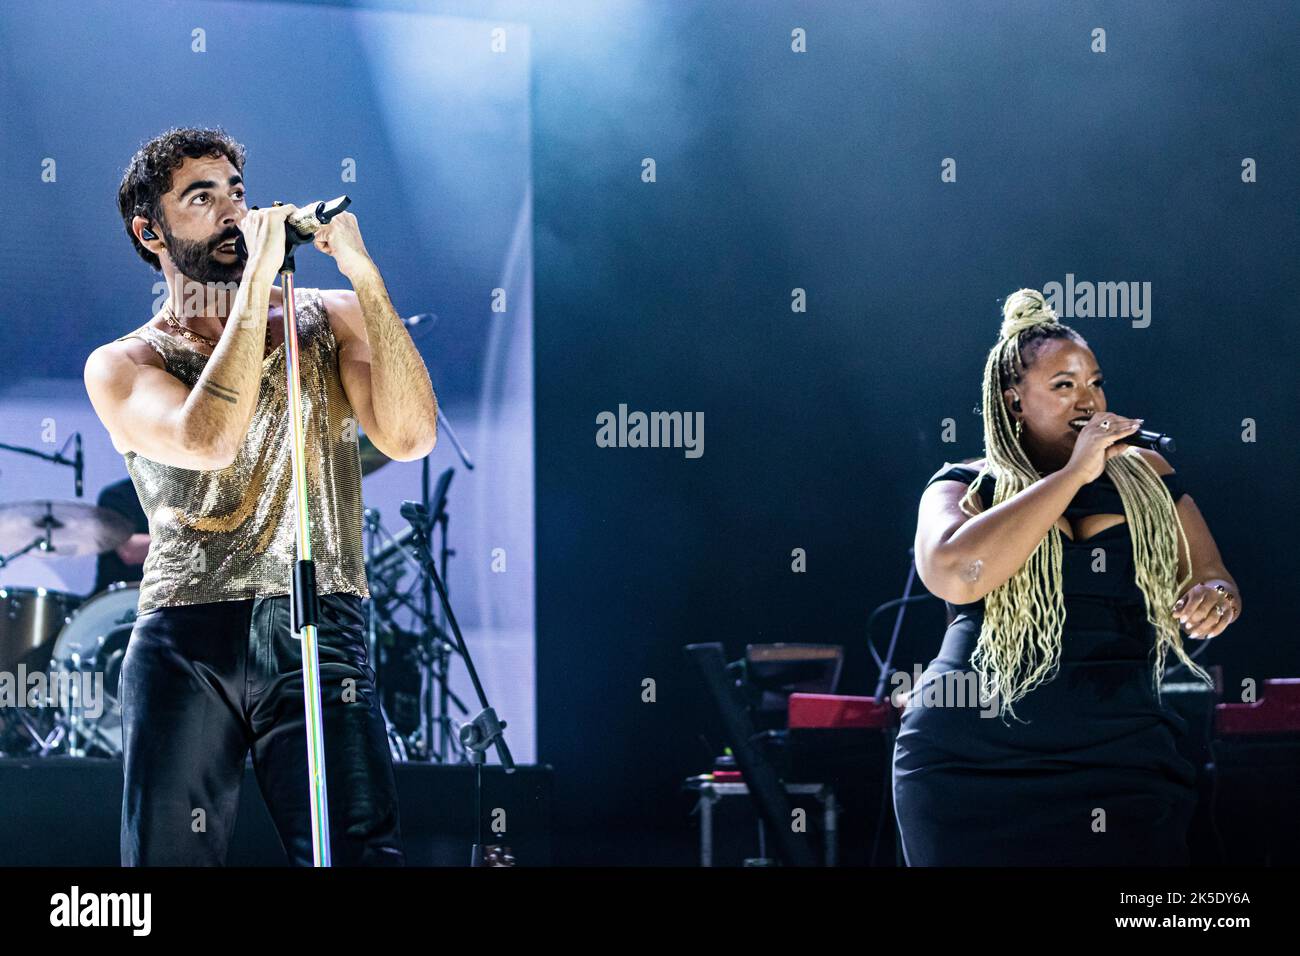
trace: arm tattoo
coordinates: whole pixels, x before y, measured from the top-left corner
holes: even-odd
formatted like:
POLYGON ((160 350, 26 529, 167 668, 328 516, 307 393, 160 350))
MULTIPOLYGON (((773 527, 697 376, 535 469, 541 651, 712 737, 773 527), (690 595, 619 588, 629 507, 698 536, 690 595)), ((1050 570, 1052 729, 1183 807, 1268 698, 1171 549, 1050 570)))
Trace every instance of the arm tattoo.
POLYGON ((217 397, 232 403, 237 403, 238 396, 238 392, 214 382, 205 382, 201 384, 205 390, 217 397))
POLYGON ((982 560, 977 559, 967 566, 963 575, 966 581, 973 583, 978 580, 982 570, 983 564, 982 560))

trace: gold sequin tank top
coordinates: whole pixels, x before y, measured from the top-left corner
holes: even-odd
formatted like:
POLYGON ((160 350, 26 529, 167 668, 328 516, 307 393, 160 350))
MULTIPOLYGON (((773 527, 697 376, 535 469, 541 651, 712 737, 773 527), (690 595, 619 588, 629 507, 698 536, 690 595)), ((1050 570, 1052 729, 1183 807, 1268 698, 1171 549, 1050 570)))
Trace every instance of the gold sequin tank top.
MULTIPOLYGON (((151 542, 143 568, 138 614, 158 607, 216 602, 288 594, 296 555, 292 489, 291 434, 287 414, 286 354, 283 343, 264 359, 258 399, 247 433, 232 464, 220 470, 190 470, 159 463, 129 451, 124 461, 148 520, 151 542)), ((369 597, 363 561, 361 475, 356 421, 339 376, 337 345, 318 289, 295 289, 311 539, 319 595, 342 592, 369 597)), ((140 338, 160 353, 167 372, 193 389, 209 357, 178 338, 147 325, 118 339, 140 338)))

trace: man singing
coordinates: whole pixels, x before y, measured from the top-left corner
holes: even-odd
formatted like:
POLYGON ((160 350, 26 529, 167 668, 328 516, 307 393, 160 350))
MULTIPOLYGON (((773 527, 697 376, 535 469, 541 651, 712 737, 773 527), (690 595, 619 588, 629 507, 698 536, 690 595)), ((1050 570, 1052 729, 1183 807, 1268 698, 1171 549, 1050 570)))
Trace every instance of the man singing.
MULTIPOLYGON (((169 301, 147 324, 93 351, 85 365, 85 383, 92 403, 124 460, 148 519, 151 542, 141 581, 139 612, 122 668, 124 776, 121 852, 123 865, 223 865, 233 830, 244 767, 250 748, 257 780, 292 865, 313 864, 300 639, 291 631, 290 580, 296 553, 281 289, 273 287, 285 250, 285 220, 295 205, 247 209, 243 178, 245 149, 219 129, 171 129, 144 145, 128 164, 119 189, 118 206, 136 252, 166 279, 169 301), (248 251, 244 262, 233 247, 242 233, 248 251)), ((358 427, 389 457, 407 462, 427 455, 436 442, 436 401, 427 369, 392 305, 352 214, 344 212, 316 233, 314 245, 333 259, 354 290, 295 289, 308 505, 319 605, 317 630, 332 860, 337 865, 400 865, 404 862, 392 762, 366 647, 367 584, 362 553, 358 427)))

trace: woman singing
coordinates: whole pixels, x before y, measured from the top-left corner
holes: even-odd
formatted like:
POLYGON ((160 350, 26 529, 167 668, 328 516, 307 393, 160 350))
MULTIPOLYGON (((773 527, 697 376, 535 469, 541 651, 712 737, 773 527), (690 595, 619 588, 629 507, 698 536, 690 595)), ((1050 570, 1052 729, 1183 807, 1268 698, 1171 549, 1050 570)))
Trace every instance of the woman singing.
POLYGON ((1194 640, 1215 637, 1241 616, 1241 596, 1195 503, 1162 455, 1123 443, 1143 422, 1108 411, 1096 358, 1078 333, 1059 322, 1038 291, 1023 289, 1007 298, 1000 338, 988 355, 983 382, 984 460, 945 468, 931 478, 921 499, 914 550, 919 574, 928 589, 954 607, 955 618, 904 711, 894 756, 894 797, 908 865, 1186 865, 1186 832, 1195 804, 1195 768, 1175 750, 1186 723, 1163 705, 1159 691, 1169 651, 1202 680, 1211 679, 1184 651, 1181 628, 1194 640), (979 691, 959 702, 962 680, 979 691))

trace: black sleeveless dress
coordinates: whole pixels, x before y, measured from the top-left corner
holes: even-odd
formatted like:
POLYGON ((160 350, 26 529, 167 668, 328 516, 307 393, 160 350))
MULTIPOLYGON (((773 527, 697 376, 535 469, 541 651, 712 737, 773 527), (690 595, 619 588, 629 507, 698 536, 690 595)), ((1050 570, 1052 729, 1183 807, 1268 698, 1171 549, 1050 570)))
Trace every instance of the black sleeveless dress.
MULTIPOLYGON (((1157 700, 1152 673, 1156 630, 1146 621, 1144 598, 1135 581, 1131 540, 1126 521, 1078 542, 1063 535, 1062 579, 1065 616, 1059 672, 1015 703, 1016 718, 1000 718, 992 705, 951 706, 961 695, 931 695, 940 705, 909 705, 903 714, 893 759, 893 792, 905 859, 912 866, 1005 865, 1187 865, 1186 833, 1195 807, 1195 767, 1177 752, 1176 739, 1186 732, 1186 722, 1157 700)), ((970 662, 984 614, 982 601, 957 606, 940 651, 921 676, 922 687, 934 679, 956 684, 975 680, 970 662)), ((1068 519, 1102 513, 1125 514, 1118 492, 1105 474, 1082 488, 1065 513, 1068 519)), ((929 480, 972 482, 979 472, 971 466, 947 466, 929 480)), ((979 489, 986 509, 992 506, 994 478, 987 474, 979 489)), ((1184 493, 1177 474, 1162 476, 1175 501, 1184 493)))

